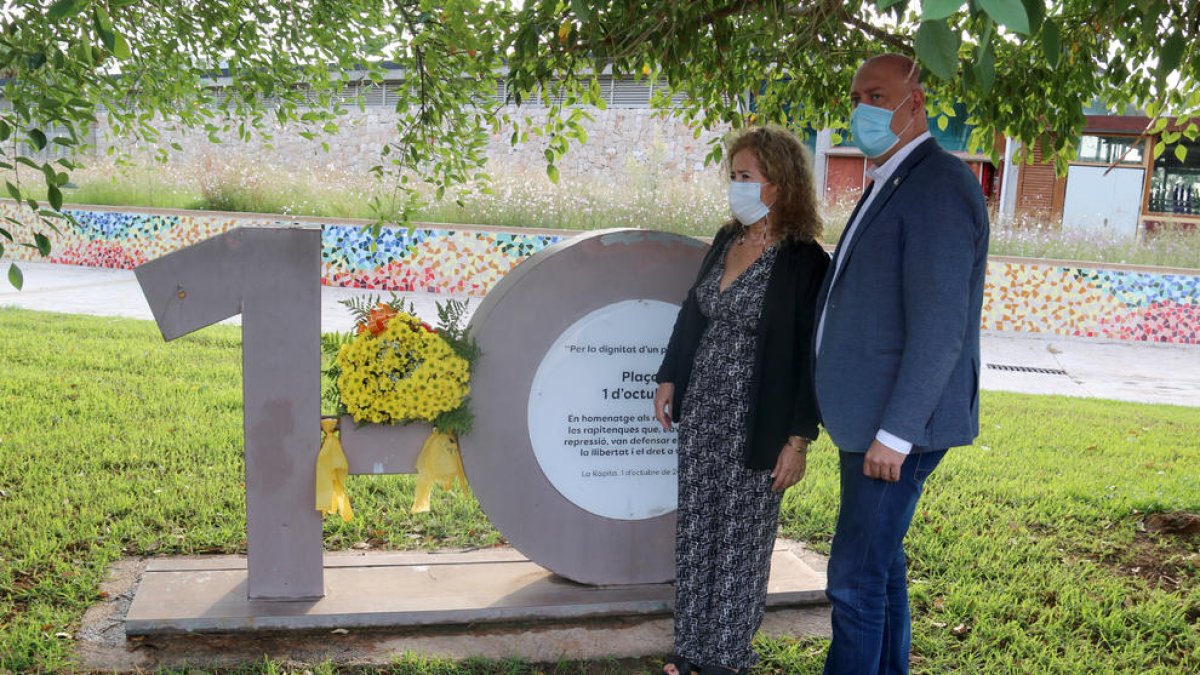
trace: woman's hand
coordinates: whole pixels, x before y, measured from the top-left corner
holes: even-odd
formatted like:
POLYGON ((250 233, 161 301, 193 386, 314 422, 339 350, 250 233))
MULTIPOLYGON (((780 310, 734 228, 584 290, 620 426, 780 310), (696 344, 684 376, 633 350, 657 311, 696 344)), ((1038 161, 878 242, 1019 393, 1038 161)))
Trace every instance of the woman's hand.
POLYGON ((807 442, 797 437, 790 437, 781 450, 775 467, 771 474, 773 479, 772 490, 782 492, 800 481, 806 472, 807 448, 807 442))
POLYGON ((662 426, 665 431, 671 431, 672 427, 671 411, 671 407, 675 389, 673 383, 660 383, 657 389, 654 400, 655 417, 662 426))

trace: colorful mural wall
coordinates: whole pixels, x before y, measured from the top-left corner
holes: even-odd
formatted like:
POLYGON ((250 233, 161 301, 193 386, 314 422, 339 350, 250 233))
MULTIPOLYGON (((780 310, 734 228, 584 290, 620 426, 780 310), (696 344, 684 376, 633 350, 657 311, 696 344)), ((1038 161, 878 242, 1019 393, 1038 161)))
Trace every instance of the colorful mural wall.
MULTIPOLYGON (((989 266, 982 321, 983 330, 1200 345, 1200 271, 1192 273, 1068 266, 1031 260, 993 260, 989 266)), ((323 284, 406 293, 414 291, 482 296, 522 259, 570 235, 470 229, 386 229, 373 245, 368 232, 355 223, 322 223, 323 284)), ((126 269, 235 227, 274 225, 283 222, 266 216, 236 216, 198 212, 184 215, 149 212, 86 210, 71 210, 80 225, 54 238, 51 262, 126 269)), ((27 260, 41 260, 35 251, 9 244, 4 255, 27 260)), ((23 217, 14 203, 0 201, 0 217, 23 217)), ((6 226, 18 241, 32 239, 30 231, 6 226)))
MULTIPOLYGON (((153 212, 86 210, 67 209, 78 222, 78 227, 62 227, 62 235, 52 236, 52 250, 48 261, 64 264, 122 269, 130 269, 142 263, 221 233, 243 223, 239 218, 199 212, 193 215, 173 215, 153 212)), ((13 203, 0 203, 0 218, 11 215, 27 221, 27 211, 20 211, 13 203)), ((41 260, 37 253, 28 249, 13 249, 19 259, 41 260)), ((19 241, 23 239, 17 232, 12 232, 19 241)))
POLYGON ((552 235, 474 230, 416 229, 411 232, 402 228, 386 229, 375 241, 374 251, 370 232, 357 225, 322 225, 323 283, 327 285, 404 292, 414 291, 482 296, 510 270, 525 258, 570 235, 552 235))
POLYGON ((1200 345, 1200 274, 1166 273, 1121 269, 1071 267, 1026 261, 1016 262, 994 260, 989 263, 981 328, 994 331, 1049 333, 1058 335, 1200 345))
MULTIPOLYGON (((428 292, 483 296, 505 274, 525 258, 571 234, 559 234, 541 234, 487 230, 419 228, 410 232, 407 228, 387 228, 373 243, 369 232, 357 224, 321 223, 323 258, 322 281, 325 285, 403 292, 428 292)), ((53 250, 48 260, 55 263, 123 269, 130 269, 144 262, 237 227, 276 225, 286 222, 263 216, 242 217, 198 212, 186 215, 126 211, 68 210, 80 225, 52 238, 53 250)), ((43 260, 36 252, 23 247, 7 246, 6 255, 25 260, 43 260)), ((0 216, 25 217, 14 204, 0 202, 0 216)), ((33 238, 28 227, 11 232, 19 242, 33 238)))

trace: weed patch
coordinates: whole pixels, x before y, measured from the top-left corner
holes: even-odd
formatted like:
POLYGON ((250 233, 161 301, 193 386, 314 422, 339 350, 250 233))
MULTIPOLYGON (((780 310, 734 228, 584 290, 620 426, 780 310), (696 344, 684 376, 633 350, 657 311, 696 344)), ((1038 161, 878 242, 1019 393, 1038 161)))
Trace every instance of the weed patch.
POLYGON ((1179 592, 1185 595, 1196 589, 1200 576, 1200 515, 1184 512, 1151 513, 1135 521, 1136 532, 1128 546, 1114 549, 1098 560, 1109 566, 1118 574, 1142 580, 1152 588, 1179 592))

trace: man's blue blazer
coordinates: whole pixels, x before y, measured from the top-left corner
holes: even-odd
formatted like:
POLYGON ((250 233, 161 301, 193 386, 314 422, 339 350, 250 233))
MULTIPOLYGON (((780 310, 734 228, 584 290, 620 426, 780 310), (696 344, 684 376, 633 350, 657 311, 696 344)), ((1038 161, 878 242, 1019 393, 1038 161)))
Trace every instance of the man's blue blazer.
POLYGON ((843 247, 847 248, 835 280, 832 264, 818 299, 818 311, 828 303, 821 342, 814 367, 814 382, 822 423, 841 451, 864 453, 880 428, 914 444, 914 452, 971 444, 978 434, 979 334, 989 235, 988 214, 979 183, 965 164, 929 139, 921 143, 884 184, 871 187, 879 191, 849 242, 843 233, 834 261, 843 247))

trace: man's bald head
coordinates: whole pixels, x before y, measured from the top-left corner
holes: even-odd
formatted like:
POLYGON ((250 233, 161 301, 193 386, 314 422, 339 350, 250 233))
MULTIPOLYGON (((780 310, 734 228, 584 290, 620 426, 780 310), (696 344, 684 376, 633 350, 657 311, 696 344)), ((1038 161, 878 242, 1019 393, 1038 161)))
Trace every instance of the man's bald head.
POLYGON ((869 68, 890 79, 902 84, 911 90, 921 88, 919 68, 914 60, 904 55, 896 53, 888 53, 873 57, 864 62, 859 69, 860 73, 869 68))

